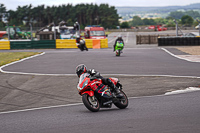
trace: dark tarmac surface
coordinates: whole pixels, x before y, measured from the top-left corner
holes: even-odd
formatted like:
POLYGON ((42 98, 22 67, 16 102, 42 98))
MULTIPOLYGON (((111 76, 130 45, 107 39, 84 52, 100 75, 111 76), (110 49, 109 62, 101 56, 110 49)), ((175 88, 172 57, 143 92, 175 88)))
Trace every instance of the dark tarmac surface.
POLYGON ((163 50, 158 48, 126 48, 120 57, 116 57, 114 52, 110 49, 99 49, 101 50, 91 49, 86 52, 81 52, 77 50, 79 49, 73 50, 62 50, 48 51, 43 55, 29 59, 19 63, 2 68, 2 70, 10 72, 35 73, 44 74, 75 74, 75 69, 77 65, 81 64, 85 64, 89 68, 94 68, 102 74, 122 74, 145 75, 164 75, 187 76, 195 76, 200 77, 200 63, 196 63, 190 62, 176 58, 167 53, 163 50))
MULTIPOLYGON (((78 49, 62 50, 56 50, 52 49, 48 50, 11 50, 11 52, 25 51, 35 51, 40 52, 44 51, 48 54, 10 66, 3 68, 5 70, 18 72, 22 71, 27 72, 61 74, 74 74, 74 68, 80 63, 87 63, 88 67, 95 68, 103 74, 126 74, 139 75, 137 76, 128 76, 112 75, 110 76, 119 78, 124 87, 124 90, 129 97, 136 97, 145 96, 160 95, 170 91, 182 89, 189 87, 199 87, 200 83, 200 78, 173 77, 157 76, 140 76, 140 74, 147 75, 168 75, 191 76, 199 76, 199 62, 192 69, 189 67, 195 64, 175 58, 154 46, 148 46, 148 48, 144 45, 142 46, 136 46, 133 33, 113 33, 110 37, 109 48, 112 48, 112 45, 116 37, 120 34, 123 36, 126 43, 127 51, 124 52, 120 58, 127 59, 129 61, 118 62, 111 49, 102 49, 101 52, 103 51, 103 57, 99 50, 91 50, 87 53, 81 53, 78 49), (93 55, 93 56, 82 61, 77 59, 78 56, 86 57, 89 55, 93 55), (122 65, 118 67, 112 67, 109 63, 114 64, 110 61, 114 61, 116 66, 122 65), (94 58, 99 57, 96 63, 90 62, 94 58), (105 62, 108 64, 103 66, 98 64, 102 64, 105 62), (155 68, 154 65, 158 63, 159 67, 155 68), (154 56, 154 54, 160 54, 160 56, 154 56), (137 49, 127 49, 129 48, 135 48, 137 49), (42 61, 42 64, 38 64, 42 61), (110 58, 105 58, 106 56, 110 58), (136 48, 139 47, 139 50, 136 48)), ((18 110, 51 106, 62 105, 81 102, 81 98, 76 89, 78 79, 75 75, 71 76, 63 75, 65 76, 33 75, 9 74, 0 73, 0 112, 18 110)), ((174 48, 165 48, 174 54, 183 55, 184 53, 174 48)), ((6 50, 1 50, 0 52, 10 52, 6 50)))
MULTIPOLYGON (((0 73, 0 112, 9 111, 20 110, 34 108, 62 105, 76 103, 80 103, 82 102, 77 90, 76 87, 78 80, 77 76, 44 76, 9 74, 0 73)), ((161 95, 167 92, 175 90, 184 89, 188 87, 198 87, 200 84, 200 79, 196 78, 187 78, 173 77, 139 76, 113 76, 119 78, 123 86, 124 90, 128 97, 152 96, 153 95, 161 95)), ((111 77, 106 75, 105 77, 111 77)))
POLYGON ((199 116, 200 105, 199 107, 200 99, 199 100, 200 91, 183 94, 163 96, 158 96, 137 98, 129 99, 129 106, 125 109, 119 109, 114 106, 108 109, 101 109, 99 112, 93 113, 89 111, 82 105, 66 106, 34 110, 6 113, 0 114, 0 128, 2 133, 95 133, 120 133, 124 132, 129 133, 199 133, 200 127, 200 114, 199 116))
MULTIPOLYGON (((9 133, 13 132, 18 133, 64 133, 69 132, 78 133, 83 132, 114 133, 118 132, 141 133, 199 133, 200 117, 199 113, 200 107, 199 91, 184 94, 160 96, 166 92, 182 89, 189 87, 199 87, 200 83, 200 78, 194 77, 181 77, 159 76, 132 76, 140 70, 139 74, 147 72, 147 68, 153 68, 157 65, 167 68, 176 68, 174 69, 164 69, 158 73, 166 75, 168 71, 173 75, 199 76, 199 63, 193 63, 177 59, 156 48, 133 50, 135 54, 133 61, 129 58, 128 67, 132 63, 134 69, 119 69, 115 66, 109 64, 110 60, 115 58, 112 52, 108 53, 103 50, 104 55, 111 58, 106 59, 108 63, 105 67, 96 63, 90 63, 92 57, 84 61, 89 63, 89 67, 94 67, 103 74, 123 74, 121 70, 130 76, 120 75, 102 75, 106 77, 118 77, 123 85, 124 91, 129 96, 129 106, 125 109, 121 110, 114 106, 110 109, 102 109, 96 113, 92 113, 85 108, 84 105, 68 106, 63 106, 12 112, 4 112, 11 111, 44 107, 62 105, 66 105, 72 103, 81 103, 81 98, 76 90, 76 86, 78 79, 76 75, 62 75, 58 76, 44 75, 34 75, 12 74, 0 73, 0 131, 4 133, 9 133), (137 64, 146 64, 141 67, 137 64), (161 54, 154 55, 156 52, 161 54), (149 97, 140 97, 142 96, 151 96, 149 97), (135 56, 139 54, 140 56, 135 56)), ((43 50, 48 53, 40 58, 36 58, 4 68, 11 71, 20 70, 30 72, 29 66, 36 72, 48 72, 52 69, 46 69, 53 66, 49 64, 57 65, 54 63, 59 63, 59 72, 64 74, 69 73, 74 74, 74 66, 76 62, 74 54, 70 55, 66 50, 43 50), (60 62, 68 57, 73 61, 66 63, 60 62), (51 59, 51 61, 43 61, 42 59, 51 59), (67 72, 65 66, 70 66, 67 72), (36 63, 42 61, 42 64, 36 63), (26 63, 29 63, 28 68, 26 63)), ((174 54, 185 54, 173 48, 166 48, 174 54)), ((98 55, 98 52, 80 53, 85 56, 88 54, 98 55)), ((129 48, 135 47, 131 43, 127 43, 129 48)), ((123 55, 132 55, 130 51, 123 55)), ((124 33, 127 37, 131 33, 124 33)), ((126 39, 127 42, 132 41, 131 39, 126 39)), ((155 70, 150 73, 155 75, 155 70)), ((50 72, 58 73, 54 70, 50 72)), ((42 50, 34 50, 37 51, 44 51, 42 50)))

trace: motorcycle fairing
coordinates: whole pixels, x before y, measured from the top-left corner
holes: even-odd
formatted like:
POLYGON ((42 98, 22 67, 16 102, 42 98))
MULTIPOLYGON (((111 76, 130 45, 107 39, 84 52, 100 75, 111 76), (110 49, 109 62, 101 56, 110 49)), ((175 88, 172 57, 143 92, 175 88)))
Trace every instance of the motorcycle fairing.
POLYGON ((105 98, 112 98, 112 95, 109 89, 106 85, 102 84, 100 84, 95 91, 96 92, 100 95, 105 98))
POLYGON ((87 94, 91 97, 94 96, 94 91, 86 91, 84 92, 80 95, 87 94))
POLYGON ((117 41, 115 48, 117 50, 118 49, 122 50, 124 46, 124 45, 121 41, 117 41))

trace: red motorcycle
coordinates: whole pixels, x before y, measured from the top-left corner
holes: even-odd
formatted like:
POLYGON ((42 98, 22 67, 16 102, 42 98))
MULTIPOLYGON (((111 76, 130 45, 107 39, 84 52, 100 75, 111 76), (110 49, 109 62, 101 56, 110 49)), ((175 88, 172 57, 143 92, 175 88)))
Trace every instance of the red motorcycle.
POLYGON ((77 86, 79 93, 82 97, 82 100, 87 109, 93 112, 95 112, 99 111, 100 108, 111 108, 113 103, 114 103, 115 106, 121 109, 123 109, 127 107, 128 105, 128 99, 126 95, 122 90, 122 86, 117 78, 110 78, 111 81, 118 87, 119 87, 120 92, 123 94, 123 97, 117 98, 114 91, 109 87, 106 85, 102 84, 102 80, 100 79, 94 79, 87 73, 85 73, 80 76, 79 82, 77 86))

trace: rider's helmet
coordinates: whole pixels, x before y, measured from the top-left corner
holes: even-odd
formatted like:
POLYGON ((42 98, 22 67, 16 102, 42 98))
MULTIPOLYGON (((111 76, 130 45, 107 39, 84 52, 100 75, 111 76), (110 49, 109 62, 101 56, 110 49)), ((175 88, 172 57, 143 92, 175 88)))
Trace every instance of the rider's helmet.
POLYGON ((122 39, 122 36, 120 35, 119 34, 118 39, 122 39))
POLYGON ((82 74, 87 72, 87 67, 83 64, 81 64, 77 66, 76 69, 76 73, 79 78, 81 74, 82 76, 82 74))
POLYGON ((77 43, 81 42, 80 41, 80 37, 81 36, 77 35, 76 40, 77 43))
POLYGON ((82 38, 82 40, 80 40, 80 44, 83 45, 85 44, 85 42, 82 38))

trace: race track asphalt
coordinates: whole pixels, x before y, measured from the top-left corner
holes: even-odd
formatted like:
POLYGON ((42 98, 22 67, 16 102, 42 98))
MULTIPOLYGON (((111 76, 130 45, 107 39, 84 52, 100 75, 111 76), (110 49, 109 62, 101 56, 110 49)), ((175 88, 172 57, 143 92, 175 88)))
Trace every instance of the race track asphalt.
POLYGON ((1 98, 0 107, 1 111, 8 111, 42 107, 60 105, 81 102, 81 99, 76 90, 76 86, 78 79, 75 75, 75 68, 78 64, 82 63, 86 64, 88 68, 93 68, 100 72, 103 76, 119 78, 124 87, 125 91, 129 97, 141 96, 158 95, 171 91, 179 89, 184 89, 188 87, 197 87, 200 85, 199 73, 200 63, 193 63, 175 58, 159 48, 126 48, 121 57, 116 57, 111 49, 92 50, 81 52, 77 49, 67 50, 46 50, 44 55, 36 57, 8 66, 2 68, 3 71, 12 72, 16 72, 18 74, 0 73, 0 89, 0 100, 1 98), (21 74, 23 73, 33 73, 31 74, 21 74), (45 74, 43 75, 36 75, 38 74, 45 74), (169 76, 162 76, 167 75, 169 76))
POLYGON ((63 133, 91 133, 95 132, 102 133, 119 133, 123 132, 134 133, 132 132, 141 133, 199 133, 200 115, 199 116, 200 105, 199 107, 200 100, 199 96, 200 92, 194 92, 190 93, 177 95, 163 96, 145 97, 129 99, 129 104, 128 108, 120 110, 113 106, 111 109, 101 109, 98 113, 93 113, 89 111, 82 105, 66 106, 51 108, 42 109, 0 114, 0 128, 3 133, 46 133, 56 133, 54 132, 63 133))
MULTIPOLYGON (((7 133, 13 132, 18 133, 53 133, 57 132, 61 133, 70 132, 97 132, 101 133, 128 132, 151 133, 159 132, 166 133, 189 133, 187 132, 199 133, 199 118, 199 91, 195 92, 175 95, 163 96, 164 93, 176 90, 181 90, 190 87, 199 87, 200 83, 200 63, 190 62, 173 57, 160 48, 155 46, 139 47, 132 43, 133 39, 132 33, 114 33, 112 39, 116 38, 118 34, 132 37, 127 39, 127 46, 121 57, 116 57, 112 51, 112 40, 110 40, 108 49, 94 50, 90 50, 87 52, 81 52, 77 49, 63 50, 27 50, 30 51, 45 51, 45 54, 37 57, 2 68, 3 71, 12 73, 0 73, 0 131, 7 133), (74 73, 76 66, 81 63, 85 63, 90 68, 94 68, 104 76, 109 77, 117 77, 123 85, 124 91, 129 97, 129 104, 128 109, 120 110, 115 107, 108 109, 102 109, 97 113, 91 113, 81 104, 73 106, 67 104, 72 104, 81 103, 81 98, 78 94, 76 87, 78 79, 74 73), (143 96, 151 96, 149 97, 141 97, 143 96)), ((26 50, 16 50, 12 52, 21 51, 28 51, 26 50)), ((175 53, 178 52, 172 48, 171 50, 175 53)))

